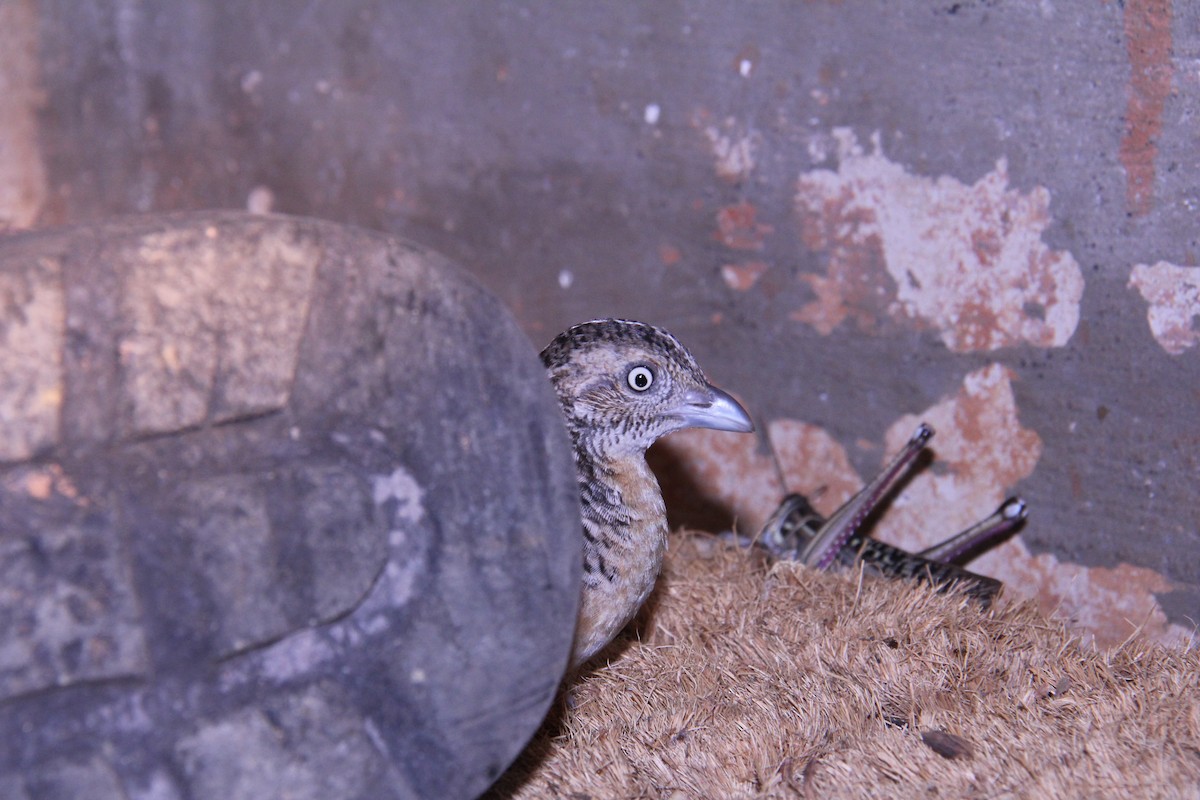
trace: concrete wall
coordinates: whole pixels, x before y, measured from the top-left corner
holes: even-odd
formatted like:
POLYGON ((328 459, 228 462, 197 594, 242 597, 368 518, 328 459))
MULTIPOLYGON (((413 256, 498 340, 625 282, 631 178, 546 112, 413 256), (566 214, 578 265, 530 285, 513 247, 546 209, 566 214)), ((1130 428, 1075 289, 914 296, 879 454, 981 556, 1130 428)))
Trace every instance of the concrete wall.
POLYGON ((1200 6, 1168 0, 987 0, 896 2, 413 3, 351 2, 248 3, 0 0, 0 216, 16 229, 156 210, 237 207, 312 215, 400 233, 433 246, 469 267, 508 304, 537 346, 568 324, 599 315, 623 315, 666 324, 690 344, 714 379, 739 394, 762 422, 756 443, 720 435, 684 434, 655 454, 679 521, 753 526, 788 487, 818 493, 825 508, 853 489, 922 417, 938 427, 935 464, 911 483, 877 530, 907 546, 936 538, 991 510, 1007 491, 1026 495, 1033 514, 1021 536, 977 565, 1112 642, 1139 625, 1158 639, 1176 639, 1200 617, 1200 274, 1196 224, 1200 207, 1200 6))

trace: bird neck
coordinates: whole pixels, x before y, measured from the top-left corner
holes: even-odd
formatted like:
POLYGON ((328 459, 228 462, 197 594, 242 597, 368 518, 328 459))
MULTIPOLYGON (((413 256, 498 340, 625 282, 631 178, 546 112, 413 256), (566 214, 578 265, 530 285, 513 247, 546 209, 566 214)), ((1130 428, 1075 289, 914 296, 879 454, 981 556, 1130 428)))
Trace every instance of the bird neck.
POLYGON ((589 526, 604 533, 606 541, 623 542, 643 538, 647 535, 665 533, 666 523, 665 510, 658 481, 645 460, 644 448, 618 454, 610 450, 597 452, 578 441, 575 456, 586 533, 589 526))
POLYGON ((576 451, 582 505, 584 582, 573 663, 581 663, 610 641, 634 616, 651 591, 660 570, 666 545, 667 521, 659 484, 641 452, 633 457, 595 459, 585 449, 576 451))

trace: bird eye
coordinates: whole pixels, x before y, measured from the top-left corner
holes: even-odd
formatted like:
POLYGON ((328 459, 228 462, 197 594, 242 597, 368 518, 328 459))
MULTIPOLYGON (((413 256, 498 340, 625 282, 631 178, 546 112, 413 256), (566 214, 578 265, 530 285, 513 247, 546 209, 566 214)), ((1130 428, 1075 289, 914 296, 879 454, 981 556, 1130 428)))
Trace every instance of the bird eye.
POLYGON ((655 376, 651 369, 643 365, 639 365, 630 370, 627 376, 627 381, 629 385, 634 391, 643 392, 650 388, 654 381, 655 376))

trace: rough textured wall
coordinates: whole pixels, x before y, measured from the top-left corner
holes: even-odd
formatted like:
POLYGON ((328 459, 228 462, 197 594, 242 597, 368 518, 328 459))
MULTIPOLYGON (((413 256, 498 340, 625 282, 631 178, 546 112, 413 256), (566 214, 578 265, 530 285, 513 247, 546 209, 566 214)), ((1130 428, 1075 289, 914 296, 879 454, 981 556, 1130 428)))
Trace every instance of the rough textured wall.
POLYGON ((1113 640, 1139 625, 1168 639, 1200 616, 1200 346, 1200 268, 1196 267, 1200 176, 1194 114, 1200 100, 1200 7, 1170 0, 1032 0, 598 4, 172 3, 5 0, 4 54, 5 81, 41 81, 0 101, 0 174, 18 174, 24 188, 0 213, 17 225, 59 223, 135 211, 220 206, 309 214, 407 234, 470 266, 513 309, 536 344, 584 317, 619 314, 665 323, 691 345, 716 380, 739 393, 763 423, 756 449, 697 433, 657 453, 682 520, 703 510, 754 522, 784 488, 826 490, 822 504, 850 491, 923 416, 939 427, 934 466, 910 485, 879 533, 906 544, 948 533, 1014 490, 1028 496, 1034 515, 1021 535, 981 566, 1113 640), (698 482, 705 499, 684 504, 698 482))

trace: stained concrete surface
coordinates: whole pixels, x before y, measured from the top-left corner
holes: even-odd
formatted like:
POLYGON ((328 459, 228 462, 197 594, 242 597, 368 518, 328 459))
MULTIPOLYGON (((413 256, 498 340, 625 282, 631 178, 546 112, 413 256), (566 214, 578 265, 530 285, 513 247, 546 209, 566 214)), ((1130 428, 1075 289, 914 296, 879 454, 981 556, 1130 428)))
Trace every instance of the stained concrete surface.
MULTIPOLYGON (((10 2, 32 26, 3 34, 37 42, 38 91, 25 92, 46 182, 32 224, 47 225, 149 210, 242 207, 306 214, 409 235, 467 265, 511 308, 537 346, 570 323, 604 314, 642 318, 666 325, 690 344, 715 380, 737 392, 770 432, 815 426, 860 477, 876 467, 902 419, 961 400, 971 421, 933 444, 954 453, 954 492, 928 490, 916 525, 944 533, 1007 490, 1025 494, 1033 509, 1010 580, 1054 607, 1069 589, 1047 590, 1050 572, 1068 571, 1077 621, 1117 637, 1153 614, 1164 636, 1200 619, 1200 432, 1200 348, 1177 345, 1196 330, 1200 152, 1193 146, 1200 82, 1200 7, 1170 0, 1061 0, 930 2, 443 4, 368 2, 224 3, 10 2), (1032 469, 1014 470, 999 455, 1023 429, 1036 434, 1032 469), (1162 263, 1166 286, 1148 287, 1143 270, 1162 263)), ((779 471, 751 468, 813 437, 760 437, 757 451, 740 454, 743 475, 778 480, 779 471)), ((734 491, 713 500, 704 465, 686 472, 710 495, 703 506, 747 516, 734 491)))

